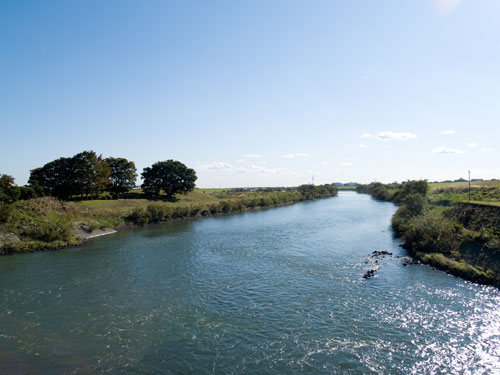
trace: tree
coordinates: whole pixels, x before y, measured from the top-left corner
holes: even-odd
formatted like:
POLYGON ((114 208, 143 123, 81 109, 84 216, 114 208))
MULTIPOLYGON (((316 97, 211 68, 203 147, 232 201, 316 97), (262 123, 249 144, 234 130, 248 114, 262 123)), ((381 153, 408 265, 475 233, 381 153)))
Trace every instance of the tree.
POLYGON ((133 161, 129 161, 124 158, 118 158, 110 157, 105 159, 106 163, 107 163, 111 170, 110 175, 110 184, 107 189, 117 198, 120 194, 128 192, 131 188, 135 186, 137 176, 136 169, 135 165, 133 161))
POLYGON ((78 190, 77 178, 73 166, 72 158, 68 158, 62 157, 46 164, 42 167, 31 170, 31 173, 28 182, 31 186, 37 186, 41 188, 45 194, 62 199, 68 199, 73 195, 77 194, 78 190))
POLYGON ((105 190, 110 183, 110 178, 111 168, 99 154, 99 156, 93 151, 84 151, 72 157, 73 173, 76 175, 77 195, 83 195, 87 198, 90 196, 95 197, 99 196, 100 193, 105 190))
POLYGON ((97 156, 95 152, 91 151, 84 151, 70 158, 62 157, 46 164, 43 167, 32 170, 28 183, 32 186, 42 190, 46 194, 62 199, 66 200, 75 196, 96 197, 107 187, 111 170, 107 163, 103 160, 102 156, 97 156))
POLYGON ((403 202, 406 197, 412 194, 419 194, 424 197, 425 197, 428 189, 428 185, 427 180, 420 180, 416 181, 407 181, 402 184, 402 188, 393 198, 394 203, 399 204, 403 202))
POLYGON ((143 172, 141 175, 144 181, 142 188, 147 195, 159 195, 163 189, 168 199, 172 199, 175 194, 180 193, 186 193, 194 189, 197 176, 194 170, 186 167, 183 163, 173 160, 168 160, 166 161, 161 161, 154 164, 150 167, 144 168, 143 172))
POLYGON ((11 175, 2 174, 0 177, 0 203, 11 203, 16 201, 19 197, 19 191, 17 187, 14 183, 14 179, 11 175))

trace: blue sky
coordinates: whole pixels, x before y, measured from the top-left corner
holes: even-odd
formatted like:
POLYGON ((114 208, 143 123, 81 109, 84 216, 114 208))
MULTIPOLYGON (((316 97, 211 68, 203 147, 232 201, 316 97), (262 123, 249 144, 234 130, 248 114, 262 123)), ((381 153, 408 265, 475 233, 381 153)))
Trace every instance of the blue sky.
POLYGON ((106 156, 121 156, 135 161, 139 171, 159 160, 178 159, 197 171, 199 187, 296 185, 309 182, 313 174, 316 184, 336 181, 389 182, 420 178, 435 180, 464 177, 470 168, 473 177, 500 178, 500 2, 496 0, 344 1, 124 1, 1 1, 0 5, 0 172, 14 176, 18 184, 26 183, 30 170, 62 156, 70 156, 84 150, 93 150, 106 156))

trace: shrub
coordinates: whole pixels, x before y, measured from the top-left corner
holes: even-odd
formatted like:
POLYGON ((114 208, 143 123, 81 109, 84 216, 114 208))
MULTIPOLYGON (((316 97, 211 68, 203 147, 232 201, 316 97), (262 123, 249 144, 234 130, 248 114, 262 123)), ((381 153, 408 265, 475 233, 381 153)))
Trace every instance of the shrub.
POLYGON ((430 213, 425 215, 415 216, 408 223, 403 234, 403 238, 407 246, 413 251, 418 251, 426 253, 431 252, 449 254, 454 251, 458 251, 461 243, 460 239, 462 234, 463 227, 456 223, 439 215, 430 213))
POLYGON ((399 208, 394 215, 391 222, 392 227, 398 236, 399 235, 403 234, 406 229, 410 219, 421 214, 428 204, 426 199, 421 195, 417 193, 413 193, 404 198, 402 205, 399 208))
POLYGON ((451 273, 469 280, 486 283, 491 283, 494 279, 494 275, 491 270, 484 271, 481 267, 475 267, 463 261, 456 261, 447 257, 440 253, 432 253, 428 254, 424 254, 420 260, 424 263, 429 264, 437 268, 451 273))
POLYGON ((0 204, 0 223, 6 223, 9 219, 10 216, 13 209, 12 205, 8 204, 0 204))
POLYGON ((135 208, 126 218, 126 220, 131 222, 134 224, 138 225, 142 225, 146 224, 150 221, 149 212, 143 208, 135 208))
POLYGON ((165 218, 165 207, 157 204, 158 205, 148 205, 146 209, 150 221, 154 223, 156 223, 164 220, 165 218))

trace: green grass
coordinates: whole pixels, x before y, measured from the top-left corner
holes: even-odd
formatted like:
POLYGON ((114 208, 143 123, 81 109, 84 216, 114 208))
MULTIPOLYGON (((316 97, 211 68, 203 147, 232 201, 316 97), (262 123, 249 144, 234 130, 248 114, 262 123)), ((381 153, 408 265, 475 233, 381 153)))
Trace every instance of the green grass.
POLYGON ((356 186, 354 185, 344 185, 342 186, 337 186, 337 189, 341 191, 350 190, 354 191, 356 190, 356 186))
MULTIPOLYGON (((439 188, 456 187, 468 187, 468 182, 440 182, 438 183, 429 183, 429 188, 432 192, 433 189, 439 188)), ((471 182, 471 186, 482 187, 493 187, 500 188, 500 180, 491 180, 487 181, 473 181, 471 182)))
POLYGON ((428 253, 423 255, 419 258, 423 263, 431 265, 439 269, 464 278, 473 281, 485 283, 489 283, 493 282, 495 278, 493 272, 490 270, 485 270, 478 266, 473 266, 463 261, 457 261, 448 257, 447 257, 440 253, 428 253))
MULTIPOLYGON (((433 183, 429 184, 429 188, 428 198, 431 203, 436 204, 443 204, 447 205, 454 202, 469 202, 468 186, 468 182, 459 182, 457 183, 433 183)), ((500 205, 500 181, 493 181, 471 182, 471 198, 470 203, 498 206, 500 205)))

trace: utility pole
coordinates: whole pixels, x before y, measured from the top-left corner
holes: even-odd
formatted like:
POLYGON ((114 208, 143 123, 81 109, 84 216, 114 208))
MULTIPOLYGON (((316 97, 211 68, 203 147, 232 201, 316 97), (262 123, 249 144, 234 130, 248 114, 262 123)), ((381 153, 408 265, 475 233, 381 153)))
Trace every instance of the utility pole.
POLYGON ((469 177, 469 190, 468 194, 469 198, 469 202, 471 199, 471 183, 470 170, 468 171, 469 177))
POLYGON ((314 185, 314 175, 312 175, 312 185, 314 185))

